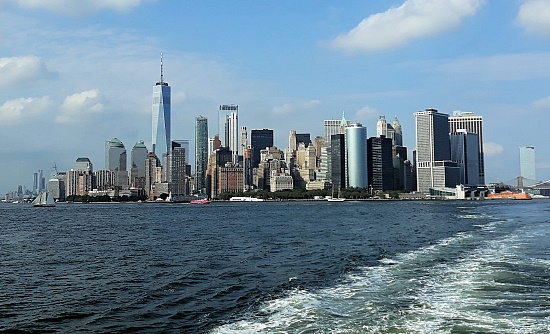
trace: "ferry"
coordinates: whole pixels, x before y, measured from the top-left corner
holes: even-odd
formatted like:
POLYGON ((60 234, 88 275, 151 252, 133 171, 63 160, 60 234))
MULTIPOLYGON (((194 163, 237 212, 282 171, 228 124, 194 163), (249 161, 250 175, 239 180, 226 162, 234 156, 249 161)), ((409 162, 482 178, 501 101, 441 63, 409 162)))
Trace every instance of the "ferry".
POLYGON ((228 200, 232 201, 243 202, 257 202, 264 201, 264 199, 251 197, 242 197, 234 196, 236 197, 232 197, 228 200))
POLYGON ((190 204, 207 204, 211 202, 207 199, 195 199, 190 201, 190 204))
POLYGON ((504 199, 523 200, 528 200, 532 199, 531 195, 523 192, 519 193, 514 192, 510 191, 503 191, 499 193, 491 193, 487 194, 487 199, 504 199))

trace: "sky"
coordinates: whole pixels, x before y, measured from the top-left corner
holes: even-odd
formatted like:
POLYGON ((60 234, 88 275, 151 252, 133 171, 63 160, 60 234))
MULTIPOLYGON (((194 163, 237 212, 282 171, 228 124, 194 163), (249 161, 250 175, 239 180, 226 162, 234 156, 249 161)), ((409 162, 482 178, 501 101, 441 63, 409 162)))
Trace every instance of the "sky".
POLYGON ((152 87, 160 78, 160 54, 163 53, 164 78, 172 88, 172 139, 189 139, 193 153, 195 118, 200 115, 208 118, 210 135, 216 134, 218 106, 222 104, 239 104, 239 124, 251 129, 273 128, 277 148, 287 148, 289 130, 323 136, 323 120, 345 118, 367 126, 367 136, 376 136, 376 120, 383 115, 390 122, 397 116, 403 128, 404 143, 410 154, 415 147, 414 112, 432 108, 451 115, 455 110, 468 111, 483 116, 486 182, 510 182, 519 175, 519 146, 535 146, 538 180, 550 180, 550 148, 547 132, 550 116, 550 0, 359 0, 331 1, 323 0, 233 1, 211 0, 1 0, 0 5, 0 185, 0 194, 15 190, 20 185, 32 190, 33 173, 42 170, 48 179, 55 165, 59 171, 71 170, 77 157, 89 157, 96 169, 105 168, 105 142, 116 137, 123 142, 129 155, 134 144, 142 139, 151 150, 152 87))

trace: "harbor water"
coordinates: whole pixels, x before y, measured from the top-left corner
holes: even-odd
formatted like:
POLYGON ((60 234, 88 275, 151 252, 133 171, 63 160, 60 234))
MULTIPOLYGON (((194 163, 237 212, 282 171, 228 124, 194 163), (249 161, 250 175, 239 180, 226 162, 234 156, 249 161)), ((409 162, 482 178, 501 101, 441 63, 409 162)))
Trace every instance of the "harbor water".
POLYGON ((205 205, 141 203, 123 204, 59 204, 53 208, 34 208, 27 204, 0 204, 0 333, 541 333, 550 332, 550 200, 487 201, 445 201, 281 202, 213 203, 205 205))

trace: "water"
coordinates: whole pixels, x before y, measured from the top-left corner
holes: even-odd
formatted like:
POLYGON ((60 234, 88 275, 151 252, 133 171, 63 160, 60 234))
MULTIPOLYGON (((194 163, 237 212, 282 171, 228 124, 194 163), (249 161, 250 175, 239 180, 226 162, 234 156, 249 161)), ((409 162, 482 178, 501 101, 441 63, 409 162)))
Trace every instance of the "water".
POLYGON ((328 203, 324 202, 226 203, 203 205, 161 204, 66 204, 51 208, 34 208, 20 204, 0 204, 0 332, 35 333, 159 333, 535 333, 550 332, 550 200, 529 201, 365 202, 328 203))

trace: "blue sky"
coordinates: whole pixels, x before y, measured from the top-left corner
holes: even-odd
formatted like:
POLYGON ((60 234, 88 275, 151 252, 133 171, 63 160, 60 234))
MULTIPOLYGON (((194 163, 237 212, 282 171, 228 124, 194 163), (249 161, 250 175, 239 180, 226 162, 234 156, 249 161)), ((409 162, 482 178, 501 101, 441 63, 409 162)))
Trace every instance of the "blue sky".
POLYGON ((394 0, 364 1, 286 0, 272 1, 80 0, 1 0, 0 5, 0 151, 0 193, 15 190, 19 184, 31 189, 33 172, 42 169, 48 177, 54 162, 61 171, 71 169, 77 157, 90 157, 95 169, 104 168, 104 144, 115 136, 124 142, 128 153, 137 141, 144 140, 150 149, 152 85, 159 79, 159 56, 163 52, 165 80, 172 86, 172 139, 190 139, 193 145, 195 116, 202 115, 209 118, 211 136, 216 130, 217 107, 221 104, 239 104, 239 123, 251 129, 274 128, 276 146, 282 149, 287 146, 289 130, 321 136, 323 119, 339 119, 344 111, 347 118, 367 126, 368 136, 374 136, 376 121, 381 114, 391 121, 396 115, 404 128, 404 144, 411 152, 415 147, 414 112, 432 107, 449 114, 456 110, 470 111, 483 116, 487 182, 509 181, 519 175, 519 145, 536 146, 537 180, 550 180, 550 147, 546 144, 550 105, 550 0, 394 0))

